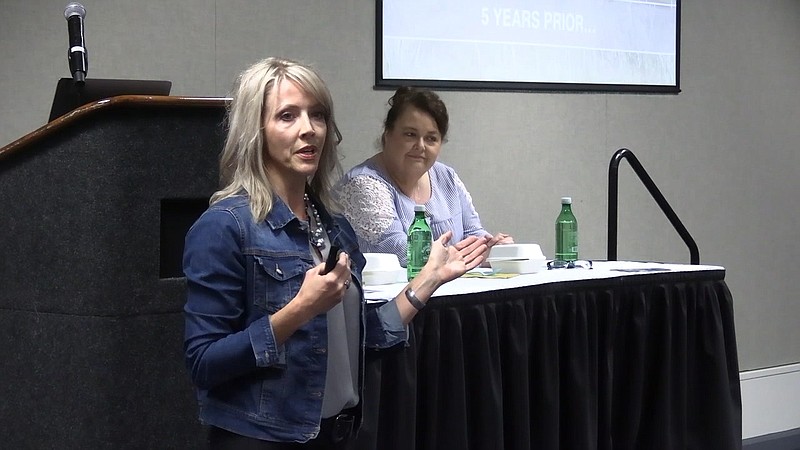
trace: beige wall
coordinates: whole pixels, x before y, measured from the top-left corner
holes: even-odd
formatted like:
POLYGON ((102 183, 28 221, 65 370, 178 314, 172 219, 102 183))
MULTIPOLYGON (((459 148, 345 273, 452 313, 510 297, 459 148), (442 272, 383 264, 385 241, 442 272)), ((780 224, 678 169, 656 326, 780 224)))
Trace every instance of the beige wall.
MULTIPOLYGON (((451 111, 451 136, 441 159, 455 167, 469 188, 487 229, 512 233, 519 242, 537 242, 552 256, 554 223, 560 195, 572 195, 580 224, 582 257, 601 259, 606 257, 608 161, 620 146, 633 150, 697 241, 702 263, 725 265, 735 305, 740 364, 743 370, 800 361, 800 298, 797 279, 800 211, 798 173, 800 155, 800 1, 683 1, 681 48, 681 94, 675 95, 458 92, 441 93, 451 111)), ((310 0, 189 0, 170 2, 151 0, 84 0, 91 78, 172 79, 174 95, 225 96, 235 73, 258 58, 277 54, 313 63, 327 80, 334 95, 338 120, 344 136, 345 169, 373 153, 388 92, 374 90, 374 2, 363 0, 314 1, 310 0)), ((66 24, 62 14, 67 0, 2 1, 5 19, 0 31, 0 93, 0 145, 4 145, 45 124, 57 78, 68 76, 66 24)), ((620 171, 619 258, 688 262, 687 250, 625 162, 620 171)))

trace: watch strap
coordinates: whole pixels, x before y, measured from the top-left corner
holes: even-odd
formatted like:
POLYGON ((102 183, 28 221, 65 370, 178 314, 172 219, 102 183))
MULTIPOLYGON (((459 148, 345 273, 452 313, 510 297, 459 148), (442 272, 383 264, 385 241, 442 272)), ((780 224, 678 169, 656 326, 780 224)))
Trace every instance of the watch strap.
POLYGON ((412 306, 419 311, 425 307, 425 303, 420 300, 416 295, 415 291, 410 287, 405 290, 405 295, 407 299, 412 306))

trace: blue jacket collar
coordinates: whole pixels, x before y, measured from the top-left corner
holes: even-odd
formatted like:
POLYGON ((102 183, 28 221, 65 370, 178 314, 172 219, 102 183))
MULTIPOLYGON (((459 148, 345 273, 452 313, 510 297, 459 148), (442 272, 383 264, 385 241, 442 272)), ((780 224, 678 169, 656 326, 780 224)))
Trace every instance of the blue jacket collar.
MULTIPOLYGON (((273 194, 273 205, 272 209, 265 219, 267 223, 273 230, 283 228, 294 220, 300 221, 283 200, 277 195, 273 194)), ((307 192, 310 199, 318 211, 324 224, 334 224, 334 220, 325 207, 313 193, 307 192)), ((326 225, 327 231, 331 233, 330 225, 326 225)))
POLYGON ((265 219, 268 225, 273 229, 279 229, 284 227, 293 220, 299 220, 281 198, 277 195, 273 194, 273 207, 265 219))

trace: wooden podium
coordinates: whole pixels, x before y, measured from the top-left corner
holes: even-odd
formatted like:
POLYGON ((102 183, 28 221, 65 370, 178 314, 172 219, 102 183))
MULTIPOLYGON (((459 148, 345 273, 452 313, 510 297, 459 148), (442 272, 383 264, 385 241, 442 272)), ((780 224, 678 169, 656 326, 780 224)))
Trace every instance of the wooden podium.
POLYGON ((204 209, 218 184, 218 159, 224 140, 223 121, 227 99, 147 96, 120 96, 86 105, 0 149, 0 374, 0 416, 7 448, 197 448, 203 445, 206 433, 198 422, 195 396, 183 362, 183 305, 185 301, 185 282, 181 269, 183 234, 204 209))

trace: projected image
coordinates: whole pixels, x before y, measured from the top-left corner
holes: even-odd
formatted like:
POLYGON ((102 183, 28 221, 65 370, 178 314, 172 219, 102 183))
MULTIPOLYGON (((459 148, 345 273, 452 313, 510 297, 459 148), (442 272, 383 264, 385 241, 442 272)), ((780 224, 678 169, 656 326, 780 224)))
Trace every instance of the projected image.
POLYGON ((429 85, 435 87, 491 86, 512 89, 582 89, 656 91, 678 91, 679 1, 589 0, 529 1, 477 0, 384 0, 378 4, 378 85, 393 86, 404 83, 429 85))

